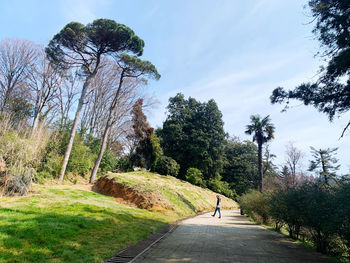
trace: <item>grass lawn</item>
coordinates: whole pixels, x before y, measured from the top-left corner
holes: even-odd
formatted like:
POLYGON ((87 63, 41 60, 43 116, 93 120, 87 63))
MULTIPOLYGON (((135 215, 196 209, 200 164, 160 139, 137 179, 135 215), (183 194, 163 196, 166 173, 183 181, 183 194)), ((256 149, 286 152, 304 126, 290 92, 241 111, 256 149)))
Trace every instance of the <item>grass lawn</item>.
POLYGON ((112 198, 92 192, 70 188, 58 189, 36 185, 37 192, 27 197, 5 198, 0 198, 0 262, 100 262, 112 256, 118 251, 146 237, 159 229, 167 223, 176 219, 169 215, 165 216, 159 213, 152 213, 146 210, 132 208, 118 203, 112 198))

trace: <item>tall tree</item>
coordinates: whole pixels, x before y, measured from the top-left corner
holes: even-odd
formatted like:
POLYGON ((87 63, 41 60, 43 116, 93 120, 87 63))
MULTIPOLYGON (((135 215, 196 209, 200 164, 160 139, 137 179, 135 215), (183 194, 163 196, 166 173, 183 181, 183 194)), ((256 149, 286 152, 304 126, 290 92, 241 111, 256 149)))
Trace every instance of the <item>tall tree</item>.
POLYGON ((35 43, 27 40, 9 39, 5 39, 0 41, 0 113, 4 112, 11 99, 20 98, 26 101, 29 97, 29 93, 26 89, 28 75, 32 70, 37 57, 38 47, 35 43))
POLYGON ((46 49, 47 56, 50 60, 57 68, 64 69, 75 67, 80 67, 85 78, 71 131, 69 141, 65 153, 59 178, 59 182, 63 181, 66 168, 72 148, 75 135, 78 124, 81 111, 92 80, 95 76, 100 68, 101 59, 105 56, 116 56, 123 52, 130 52, 140 56, 143 52, 144 43, 131 29, 124 25, 116 23, 115 21, 107 19, 98 19, 85 26, 76 22, 72 22, 68 24, 57 34, 53 38, 46 49))
POLYGON ((93 168, 90 179, 90 184, 94 181, 104 152, 106 148, 107 142, 113 123, 113 116, 117 108, 117 106, 120 101, 120 96, 122 92, 123 84, 124 80, 128 78, 132 78, 147 77, 157 79, 161 78, 154 65, 148 61, 144 61, 135 56, 131 56, 123 52, 119 57, 117 62, 121 70, 118 86, 114 95, 113 100, 109 108, 107 120, 103 135, 99 154, 95 162, 94 168, 93 168))
POLYGON ((256 145, 250 141, 242 141, 238 138, 229 138, 226 143, 224 148, 225 156, 225 160, 222 172, 222 179, 230 184, 231 189, 235 190, 238 195, 242 195, 250 189, 255 189, 258 185, 258 173, 257 168, 258 164, 257 153, 258 150, 256 145))
POLYGON ((148 169, 153 169, 156 162, 162 153, 158 137, 154 133, 154 129, 150 126, 144 113, 143 112, 143 99, 139 99, 135 104, 131 112, 133 116, 132 121, 133 134, 130 134, 128 138, 130 140, 134 143, 134 151, 130 153, 131 164, 139 166, 144 167, 148 169))
POLYGON ((337 165, 338 160, 334 157, 338 148, 334 148, 320 149, 318 150, 313 147, 310 147, 314 160, 310 161, 309 171, 317 171, 317 172, 326 185, 330 185, 330 180, 335 180, 336 176, 336 172, 340 167, 340 165, 337 165))
POLYGON ((179 176, 183 178, 188 168, 195 168, 200 169, 206 179, 215 178, 222 169, 223 163, 223 153, 225 137, 226 136, 223 127, 222 115, 214 100, 202 103, 190 97, 187 101, 182 93, 180 93, 169 99, 168 112, 167 118, 163 124, 163 129, 158 133, 161 138, 161 144, 165 155, 174 158, 180 165, 180 171, 179 176))
POLYGON ((263 169, 262 148, 263 144, 269 141, 274 138, 274 132, 275 128, 273 124, 271 122, 269 115, 263 118, 260 117, 260 115, 253 115, 250 117, 251 121, 250 124, 246 126, 246 130, 245 133, 251 135, 253 134, 253 141, 257 142, 258 148, 258 163, 259 185, 259 191, 262 192, 263 190, 263 169))
POLYGON ((39 50, 37 60, 33 68, 33 70, 28 73, 28 86, 31 91, 32 95, 31 97, 33 102, 34 107, 33 114, 33 122, 32 129, 35 130, 38 128, 40 117, 47 116, 52 109, 57 106, 54 102, 55 97, 60 86, 62 81, 62 75, 52 67, 46 57, 44 50, 39 50))
POLYGON ((76 100, 79 93, 79 87, 80 83, 78 74, 76 72, 68 71, 62 79, 61 85, 59 85, 56 92, 56 96, 54 96, 57 105, 56 112, 60 117, 59 124, 59 129, 63 131, 63 127, 66 127, 69 113, 76 100))
MULTIPOLYGON (((316 22, 313 32, 316 36, 324 49, 322 56, 329 58, 328 65, 320 68, 320 76, 315 83, 305 83, 300 85, 293 90, 286 91, 281 87, 276 88, 273 92, 270 98, 272 103, 279 103, 286 102, 286 109, 290 99, 294 99, 302 101, 306 105, 312 105, 320 111, 328 115, 330 121, 332 121, 335 115, 344 113, 350 110, 350 2, 347 0, 309 0, 308 4, 311 10, 313 18, 316 22)), ((342 137, 350 124, 350 120, 342 132, 342 137)))

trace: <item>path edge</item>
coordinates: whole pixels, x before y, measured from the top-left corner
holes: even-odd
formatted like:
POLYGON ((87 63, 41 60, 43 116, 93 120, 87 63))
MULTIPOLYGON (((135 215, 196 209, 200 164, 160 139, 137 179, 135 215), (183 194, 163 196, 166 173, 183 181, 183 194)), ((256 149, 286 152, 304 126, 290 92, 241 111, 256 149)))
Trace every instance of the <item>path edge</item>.
POLYGON ((132 263, 143 254, 165 237, 176 229, 179 224, 183 221, 209 212, 211 211, 205 211, 207 212, 202 212, 183 218, 177 220, 173 222, 166 225, 156 232, 145 239, 120 251, 114 256, 107 260, 103 263, 132 263))

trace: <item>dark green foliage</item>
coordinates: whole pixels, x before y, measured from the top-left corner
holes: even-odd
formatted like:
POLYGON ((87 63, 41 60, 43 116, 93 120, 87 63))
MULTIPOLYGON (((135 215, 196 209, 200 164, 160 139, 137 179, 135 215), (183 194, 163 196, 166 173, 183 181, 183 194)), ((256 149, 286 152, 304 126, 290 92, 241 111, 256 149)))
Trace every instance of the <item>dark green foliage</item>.
POLYGON ((249 192, 241 197, 239 201, 242 209, 249 215, 258 220, 264 221, 264 218, 275 224, 275 228, 280 229, 284 224, 288 229, 290 237, 297 239, 301 237, 313 243, 318 251, 337 256, 345 255, 350 256, 350 183, 346 181, 342 181, 337 185, 330 187, 319 182, 309 182, 301 184, 295 187, 291 187, 270 193, 260 193, 256 191, 249 192))
POLYGON ((310 162, 309 171, 316 171, 320 177, 320 179, 324 184, 328 185, 331 183, 335 184, 334 183, 336 179, 336 171, 339 169, 340 165, 335 164, 339 161, 334 157, 333 156, 335 155, 338 148, 329 149, 322 149, 316 150, 315 148, 311 147, 312 153, 314 158, 315 159, 310 162))
MULTIPOLYGON (((350 12, 350 4, 348 0, 310 0, 309 5, 312 15, 316 22, 313 32, 320 42, 324 50, 323 56, 330 58, 326 67, 321 67, 321 73, 319 79, 314 83, 305 83, 300 85, 293 90, 286 91, 280 87, 276 88, 273 92, 271 98, 271 103, 281 103, 286 101, 286 109, 290 99, 294 99, 302 101, 306 105, 311 105, 327 115, 331 121, 336 114, 342 114, 350 110, 350 105, 350 12)), ((344 130, 344 131, 350 126, 350 121, 344 130)))
POLYGON ((117 171, 120 172, 125 172, 132 171, 132 164, 131 164, 129 159, 125 157, 121 157, 117 159, 116 168, 117 171))
POLYGON ((115 171, 117 164, 117 158, 115 155, 115 154, 108 150, 106 150, 103 155, 99 168, 101 172, 114 171, 115 171))
POLYGON ((84 139, 86 146, 88 146, 92 153, 97 155, 99 152, 100 145, 101 141, 101 139, 97 138, 90 134, 85 134, 84 132, 80 132, 80 136, 81 134, 84 138, 84 139))
POLYGON ((262 148, 263 144, 268 142, 269 141, 274 138, 274 132, 275 128, 273 124, 271 122, 269 115, 263 118, 260 117, 260 115, 253 115, 250 117, 251 121, 250 124, 246 126, 246 129, 245 133, 251 135, 253 134, 253 141, 255 141, 258 145, 258 164, 259 186, 259 191, 262 192, 263 190, 263 165, 262 148))
POLYGON ((332 220, 337 226, 336 231, 337 231, 344 242, 347 248, 347 253, 350 258, 350 200, 350 183, 348 182, 346 183, 342 183, 339 188, 336 194, 335 201, 336 204, 338 204, 336 208, 333 207, 333 212, 332 218, 336 220, 332 220))
POLYGON ((83 24, 76 22, 72 22, 68 24, 57 34, 53 38, 46 49, 47 56, 55 65, 62 69, 66 69, 74 65, 79 64, 83 66, 83 70, 90 74, 92 73, 90 67, 95 63, 99 63, 100 56, 104 54, 111 54, 121 52, 131 52, 139 56, 143 54, 144 41, 137 37, 133 31, 128 27, 122 24, 119 24, 112 20, 108 19, 98 19, 85 26, 83 24), (84 60, 82 59, 82 55, 84 56, 84 60))
POLYGON ((297 239, 299 236, 301 228, 303 225, 303 220, 301 215, 305 212, 307 208, 305 206, 307 201, 305 198, 304 193, 300 192, 299 189, 294 188, 290 188, 286 191, 278 191, 272 194, 271 199, 269 203, 270 215, 274 220, 278 224, 284 223, 287 227, 290 237, 297 239))
POLYGON ((219 193, 220 193, 230 198, 235 199, 237 198, 237 195, 235 191, 231 189, 229 184, 226 182, 221 180, 221 176, 217 176, 216 178, 210 178, 207 182, 207 187, 213 191, 219 193))
POLYGON ((173 159, 170 157, 168 157, 163 155, 161 156, 160 156, 156 164, 154 169, 155 171, 156 172, 162 175, 170 175, 176 177, 178 174, 180 167, 178 163, 173 159))
POLYGON ((257 188, 258 182, 258 169, 257 146, 253 143, 249 141, 242 141, 237 138, 227 140, 224 150, 225 156, 225 160, 223 170, 221 174, 223 180, 229 183, 231 188, 235 190, 239 196, 251 189, 257 188))
POLYGON ((335 230, 334 219, 335 210, 336 206, 339 206, 335 202, 335 195, 334 190, 328 187, 325 187, 321 184, 303 184, 298 190, 299 197, 301 197, 303 202, 305 205, 305 209, 298 216, 302 218, 304 226, 308 229, 312 239, 313 243, 315 244, 318 251, 327 253, 331 251, 331 242, 334 237, 335 230))
POLYGON ((204 186, 203 176, 202 173, 199 169, 195 168, 189 168, 186 173, 186 180, 192 184, 200 186, 204 186))
POLYGON ((160 141, 157 135, 153 133, 153 128, 149 124, 145 115, 142 110, 143 99, 139 99, 135 104, 131 112, 133 115, 132 121, 133 123, 133 134, 129 136, 129 140, 133 141, 135 145, 135 151, 130 154, 130 160, 131 164, 135 166, 144 167, 147 169, 153 170, 159 158, 162 154, 162 150, 160 145, 160 141))
POLYGON ((156 68, 151 62, 142 60, 135 56, 132 56, 125 53, 124 53, 119 56, 119 60, 118 64, 125 70, 125 77, 132 77, 143 76, 148 78, 152 78, 157 80, 161 77, 156 68))
POLYGON ((215 177, 217 173, 220 173, 223 165, 223 149, 225 137, 225 133, 223 127, 222 115, 213 99, 203 103, 199 102, 193 98, 185 99, 183 94, 179 94, 169 99, 168 112, 167 118, 163 125, 163 129, 158 132, 161 138, 161 145, 165 155, 169 156, 176 160, 180 165, 180 169, 179 178, 185 178, 187 169, 193 167, 199 169, 203 174, 205 179, 215 177))

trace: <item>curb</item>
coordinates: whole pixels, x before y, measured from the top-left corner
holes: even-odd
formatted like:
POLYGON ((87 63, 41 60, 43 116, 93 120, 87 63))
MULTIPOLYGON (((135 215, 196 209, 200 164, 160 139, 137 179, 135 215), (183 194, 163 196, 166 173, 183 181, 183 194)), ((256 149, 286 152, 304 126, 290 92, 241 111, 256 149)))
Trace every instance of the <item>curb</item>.
POLYGON ((176 220, 176 221, 165 226, 157 232, 146 238, 146 239, 142 240, 136 244, 129 247, 119 252, 114 256, 103 263, 132 263, 143 254, 147 251, 153 246, 169 234, 174 231, 181 222, 188 219, 207 213, 208 212, 202 212, 197 214, 184 218, 176 220))

